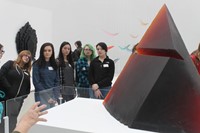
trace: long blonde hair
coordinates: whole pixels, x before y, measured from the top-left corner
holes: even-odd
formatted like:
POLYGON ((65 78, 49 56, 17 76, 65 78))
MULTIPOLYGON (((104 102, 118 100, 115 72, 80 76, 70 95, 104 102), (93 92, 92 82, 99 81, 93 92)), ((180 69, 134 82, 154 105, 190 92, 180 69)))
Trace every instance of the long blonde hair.
POLYGON ((31 52, 28 50, 24 50, 19 53, 17 58, 14 62, 14 66, 19 65, 20 68, 25 69, 29 72, 31 71, 31 64, 32 60, 31 57, 32 59, 31 52), (29 61, 28 63, 24 64, 24 66, 22 66, 22 58, 25 54, 26 55, 30 56, 29 61))

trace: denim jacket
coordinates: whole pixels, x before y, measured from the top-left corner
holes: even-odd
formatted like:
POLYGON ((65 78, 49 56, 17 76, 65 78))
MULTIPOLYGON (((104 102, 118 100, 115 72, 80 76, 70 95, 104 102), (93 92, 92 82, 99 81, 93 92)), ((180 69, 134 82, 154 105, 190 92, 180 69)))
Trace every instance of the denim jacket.
POLYGON ((59 84, 59 78, 58 71, 53 69, 53 68, 48 62, 45 67, 41 68, 37 66, 39 65, 35 64, 33 64, 33 69, 32 73, 33 77, 33 83, 35 87, 35 92, 43 91, 49 89, 53 88, 53 96, 50 98, 57 99, 59 97, 60 93, 58 88, 59 84))

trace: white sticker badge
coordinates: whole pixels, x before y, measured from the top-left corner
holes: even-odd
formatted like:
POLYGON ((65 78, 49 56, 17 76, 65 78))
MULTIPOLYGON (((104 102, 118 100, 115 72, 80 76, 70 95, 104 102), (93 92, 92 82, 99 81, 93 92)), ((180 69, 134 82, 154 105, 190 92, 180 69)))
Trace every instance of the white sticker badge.
POLYGON ((107 64, 103 64, 103 67, 109 67, 109 65, 107 64))
POLYGON ((48 70, 53 70, 53 67, 48 67, 48 70))

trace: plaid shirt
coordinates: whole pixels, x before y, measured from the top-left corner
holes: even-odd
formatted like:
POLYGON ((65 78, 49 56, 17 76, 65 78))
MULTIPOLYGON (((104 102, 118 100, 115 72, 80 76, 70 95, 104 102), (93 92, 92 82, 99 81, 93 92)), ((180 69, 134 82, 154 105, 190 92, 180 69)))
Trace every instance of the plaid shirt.
POLYGON ((77 62, 76 66, 76 70, 78 79, 77 84, 78 87, 89 87, 89 82, 88 78, 89 68, 88 62, 86 58, 80 58, 77 62))

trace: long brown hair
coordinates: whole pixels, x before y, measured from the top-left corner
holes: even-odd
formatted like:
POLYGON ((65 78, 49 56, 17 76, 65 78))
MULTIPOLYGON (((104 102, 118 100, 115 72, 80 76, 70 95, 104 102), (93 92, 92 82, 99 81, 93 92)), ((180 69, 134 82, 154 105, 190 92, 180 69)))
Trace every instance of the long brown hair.
POLYGON ((191 55, 196 55, 194 56, 199 57, 200 51, 200 42, 198 48, 198 49, 192 52, 191 55))
POLYGON ((139 45, 139 43, 137 43, 133 46, 132 50, 133 51, 131 52, 135 54, 137 51, 137 45, 139 45))
POLYGON ((31 62, 32 62, 31 58, 32 60, 31 56, 31 52, 28 50, 24 50, 19 53, 17 58, 14 62, 14 66, 18 65, 21 67, 19 68, 26 69, 29 73, 31 70, 31 62), (30 56, 29 61, 28 63, 24 64, 24 66, 22 66, 22 58, 25 54, 26 55, 30 56))
POLYGON ((197 50, 197 52, 200 52, 200 42, 197 50))

